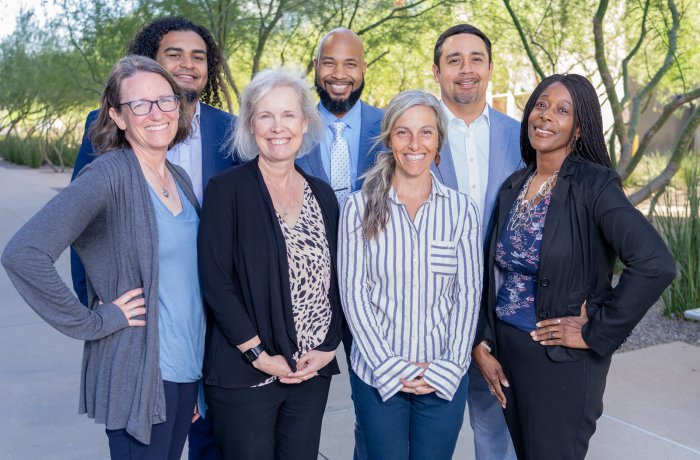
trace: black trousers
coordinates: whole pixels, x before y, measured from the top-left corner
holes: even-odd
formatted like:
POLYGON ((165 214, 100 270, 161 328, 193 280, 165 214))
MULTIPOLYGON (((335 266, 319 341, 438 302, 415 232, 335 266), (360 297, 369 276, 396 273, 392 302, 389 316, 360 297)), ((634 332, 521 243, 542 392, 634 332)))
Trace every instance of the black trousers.
POLYGON ((545 347, 532 340, 529 334, 497 320, 496 330, 498 346, 498 357, 510 385, 504 392, 507 398, 505 416, 517 455, 520 460, 539 460, 543 459, 572 460, 584 459, 590 440, 596 428, 596 422, 603 412, 603 395, 611 357, 600 358, 591 352, 581 360, 570 362, 554 362, 547 356, 545 347))
POLYGON ((205 390, 208 406, 207 416, 213 424, 215 438, 224 460, 317 460, 323 415, 325 410, 331 379, 318 376, 299 384, 283 384, 276 381, 262 387, 231 389, 206 385, 205 390))
POLYGON ((199 382, 187 383, 179 383, 163 381, 166 404, 166 421, 152 426, 151 440, 149 445, 143 444, 127 433, 125 429, 111 430, 105 430, 108 437, 111 458, 121 460, 180 460, 186 438, 190 427, 198 392, 199 382))

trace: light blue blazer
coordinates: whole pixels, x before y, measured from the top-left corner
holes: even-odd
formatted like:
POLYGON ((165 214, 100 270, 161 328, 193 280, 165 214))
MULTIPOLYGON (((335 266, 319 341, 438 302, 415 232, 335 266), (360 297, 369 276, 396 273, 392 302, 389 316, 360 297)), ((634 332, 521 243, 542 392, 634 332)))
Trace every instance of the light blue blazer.
MULTIPOLYGON (((377 153, 382 149, 378 148, 372 148, 376 140, 380 133, 380 126, 384 111, 360 101, 361 105, 361 124, 359 153, 356 167, 357 175, 356 179, 351 185, 351 192, 359 190, 362 185, 362 181, 360 177, 368 169, 374 165, 377 153)), ((323 165, 320 146, 316 145, 308 154, 298 159, 295 163, 308 174, 319 178, 328 183, 331 183, 325 171, 323 165)))
MULTIPOLYGON (((488 241, 492 226, 493 213, 499 189, 504 181, 516 170, 524 167, 521 157, 519 142, 520 130, 520 123, 508 116, 490 107, 489 108, 490 131, 489 140, 490 149, 489 156, 489 165, 488 182, 482 219, 482 237, 484 241, 488 241)), ((432 169, 437 178, 448 187, 458 190, 458 185, 452 155, 450 149, 449 142, 445 142, 440 155, 441 159, 439 166, 432 165, 432 169)))

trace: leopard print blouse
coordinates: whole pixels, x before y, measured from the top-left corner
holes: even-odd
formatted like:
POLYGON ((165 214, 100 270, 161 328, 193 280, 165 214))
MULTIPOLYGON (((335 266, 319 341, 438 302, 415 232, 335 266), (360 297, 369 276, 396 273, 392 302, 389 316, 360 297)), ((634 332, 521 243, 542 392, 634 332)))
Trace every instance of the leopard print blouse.
MULTIPOLYGON (((290 227, 280 214, 276 213, 286 243, 293 317, 297 338, 298 351, 293 355, 295 361, 308 352, 323 343, 328 332, 331 320, 331 309, 329 296, 331 273, 331 258, 321 209, 308 184, 305 183, 302 209, 295 225, 290 227)), ((273 382, 277 377, 270 377, 256 387, 273 382)))

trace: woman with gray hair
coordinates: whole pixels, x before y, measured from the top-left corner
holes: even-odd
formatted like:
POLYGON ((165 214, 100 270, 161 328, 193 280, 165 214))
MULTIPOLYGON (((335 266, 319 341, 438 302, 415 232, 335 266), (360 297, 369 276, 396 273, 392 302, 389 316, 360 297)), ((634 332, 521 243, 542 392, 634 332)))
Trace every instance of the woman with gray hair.
POLYGON ((277 69, 259 72, 243 92, 239 117, 233 137, 233 148, 247 163, 233 168, 210 180, 205 193, 199 237, 199 264, 204 294, 213 318, 208 331, 204 371, 206 397, 217 443, 225 459, 317 459, 321 425, 332 375, 339 373, 334 353, 341 340, 342 316, 335 273, 335 263, 338 208, 334 192, 329 185, 295 167, 295 159, 305 154, 317 143, 323 131, 309 86, 300 76, 287 70, 277 69))
POLYGON ((362 190, 349 196, 341 213, 339 237, 339 281, 343 308, 353 336, 350 379, 357 416, 365 440, 369 459, 447 459, 452 457, 464 415, 467 387, 466 372, 469 366, 481 291, 482 265, 480 223, 475 204, 470 198, 439 183, 430 171, 431 163, 439 161, 439 152, 445 142, 446 130, 441 108, 436 98, 422 91, 404 91, 391 100, 382 119, 380 140, 390 151, 378 155, 376 166, 367 173, 362 190))
POLYGON ((112 70, 101 98, 100 113, 90 132, 99 157, 81 171, 78 177, 23 226, 6 247, 2 260, 13 283, 30 306, 53 327, 71 337, 85 341, 79 411, 105 425, 112 459, 179 459, 192 420, 203 361, 206 320, 197 272, 196 236, 199 221, 197 201, 186 173, 166 160, 167 149, 188 137, 191 123, 181 103, 182 91, 171 75, 152 59, 139 56, 126 56, 112 70), (72 243, 85 266, 87 277, 88 307, 84 306, 60 278, 52 262, 72 243))

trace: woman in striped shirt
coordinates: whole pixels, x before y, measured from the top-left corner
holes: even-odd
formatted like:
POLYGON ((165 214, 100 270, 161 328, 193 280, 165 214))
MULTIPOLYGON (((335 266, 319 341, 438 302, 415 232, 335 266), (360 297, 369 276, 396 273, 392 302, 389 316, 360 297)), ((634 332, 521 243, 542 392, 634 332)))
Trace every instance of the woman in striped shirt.
POLYGON ((463 419, 467 388, 466 372, 469 366, 481 292, 482 262, 479 216, 474 203, 470 198, 439 183, 429 170, 433 161, 439 162, 439 152, 446 138, 445 122, 438 99, 423 91, 403 91, 389 103, 382 122, 380 139, 391 151, 379 154, 376 165, 367 173, 362 190, 349 196, 341 213, 339 240, 339 281, 344 311, 354 338, 351 355, 351 383, 358 421, 364 433, 369 459, 446 459, 452 456, 463 419))

